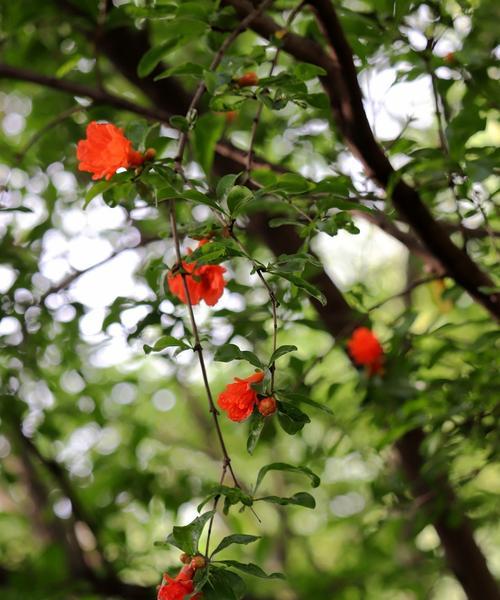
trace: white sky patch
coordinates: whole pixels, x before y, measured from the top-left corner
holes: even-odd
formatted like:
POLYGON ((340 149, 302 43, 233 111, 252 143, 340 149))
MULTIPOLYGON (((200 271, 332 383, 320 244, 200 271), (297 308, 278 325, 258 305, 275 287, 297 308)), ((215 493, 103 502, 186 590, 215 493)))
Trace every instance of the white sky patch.
POLYGON ((376 227, 362 220, 356 220, 356 224, 360 230, 359 235, 352 235, 344 231, 340 231, 337 236, 331 237, 325 234, 320 234, 314 239, 313 248, 319 255, 327 272, 338 285, 343 288, 348 288, 356 282, 365 279, 367 273, 387 262, 392 262, 406 255, 406 248, 399 242, 376 227))
POLYGON ((365 100, 364 104, 368 119, 378 139, 394 139, 401 131, 406 122, 411 118, 413 127, 420 129, 426 129, 432 125, 434 118, 434 111, 430 78, 420 78, 414 81, 402 82, 394 84, 396 77, 396 69, 391 68, 387 69, 373 69, 364 71, 360 74, 359 79, 365 100))
MULTIPOLYGON (((137 252, 128 249, 109 261, 93 269, 76 280, 70 291, 72 298, 91 308, 102 308, 112 303, 116 297, 121 296, 133 298, 137 300, 143 300, 149 297, 151 292, 145 285, 137 282, 134 277, 134 273, 140 263, 140 258, 137 252)), ((91 249, 85 244, 79 244, 78 252, 83 252, 91 249)), ((98 259, 93 261, 98 263, 98 259)))

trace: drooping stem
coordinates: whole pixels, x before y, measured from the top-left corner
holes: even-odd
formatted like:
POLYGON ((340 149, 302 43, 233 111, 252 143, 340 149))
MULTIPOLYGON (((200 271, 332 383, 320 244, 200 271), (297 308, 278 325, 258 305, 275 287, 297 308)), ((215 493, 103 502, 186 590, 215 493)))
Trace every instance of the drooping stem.
MULTIPOLYGON (((197 354, 207 398, 223 457, 223 463, 220 481, 222 486, 227 470, 230 473, 235 486, 239 488, 241 487, 235 474, 219 422, 218 413, 214 401, 208 378, 203 349, 194 313, 187 280, 187 275, 181 267, 180 271, 190 322, 195 344, 194 349, 197 354)), ((226 51, 239 35, 267 6, 271 4, 272 0, 263 0, 259 6, 247 16, 233 32, 226 38, 211 62, 209 70, 214 71, 219 65, 226 51)), ((177 265, 182 266, 182 257, 176 219, 175 201, 171 198, 168 203, 170 224, 176 253, 177 265)), ((174 165, 175 170, 184 178, 183 167, 183 159, 188 139, 189 131, 187 130, 180 133, 177 153, 174 165)), ((186 114, 187 119, 193 119, 199 102, 206 88, 205 84, 202 79, 196 89, 186 114)), ((214 516, 210 519, 206 547, 206 555, 208 558, 210 541, 214 520, 214 516)), ((219 495, 214 498, 213 509, 215 513, 220 497, 219 495)))
MULTIPOLYGON (((224 465, 229 471, 236 486, 241 487, 234 472, 221 429, 218 417, 218 413, 214 401, 208 378, 204 355, 199 333, 194 313, 188 285, 187 284, 187 275, 181 268, 180 272, 186 299, 191 327, 195 342, 194 349, 197 354, 207 397, 214 424, 224 460, 224 465)), ((177 262, 180 266, 182 262, 182 257, 175 213, 175 200, 169 200, 169 213, 171 229, 176 253, 177 262)))

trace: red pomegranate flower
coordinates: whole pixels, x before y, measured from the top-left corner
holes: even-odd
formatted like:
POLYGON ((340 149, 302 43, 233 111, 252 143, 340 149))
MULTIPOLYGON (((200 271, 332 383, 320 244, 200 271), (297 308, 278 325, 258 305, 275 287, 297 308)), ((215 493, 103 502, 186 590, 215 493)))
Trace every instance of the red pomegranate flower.
MULTIPOLYGON (((205 265, 197 266, 196 262, 188 263, 182 260, 182 268, 186 274, 186 283, 188 288, 191 304, 196 306, 203 299, 208 306, 214 306, 223 294, 225 283, 223 275, 227 269, 219 265, 205 265)), ((167 279, 170 292, 186 304, 187 300, 182 275, 178 272, 170 272, 167 279)), ((200 240, 198 247, 208 243, 208 240, 200 240)))
POLYGON ((382 369, 383 349, 379 341, 370 329, 363 327, 356 328, 347 343, 348 350, 354 362, 359 365, 363 365, 367 367, 370 375, 380 373, 382 369))
POLYGON ((132 149, 132 142, 125 137, 123 130, 110 123, 99 123, 92 121, 86 128, 86 139, 79 141, 77 147, 77 157, 79 161, 79 170, 92 173, 92 180, 104 179, 109 180, 119 168, 128 168, 141 165, 144 161, 144 155, 132 149))
POLYGON ((228 417, 233 421, 238 422, 244 421, 252 414, 254 406, 257 402, 257 393, 251 386, 251 384, 261 382, 264 377, 264 372, 258 372, 244 379, 235 378, 234 383, 228 384, 225 390, 218 396, 218 404, 220 408, 227 412, 228 417))
MULTIPOLYGON (((192 580, 194 573, 194 569, 185 565, 174 579, 165 574, 164 579, 158 590, 157 600, 184 600, 185 597, 193 593, 194 589, 194 584, 192 580)), ((190 600, 202 600, 202 594, 197 594, 190 600)))

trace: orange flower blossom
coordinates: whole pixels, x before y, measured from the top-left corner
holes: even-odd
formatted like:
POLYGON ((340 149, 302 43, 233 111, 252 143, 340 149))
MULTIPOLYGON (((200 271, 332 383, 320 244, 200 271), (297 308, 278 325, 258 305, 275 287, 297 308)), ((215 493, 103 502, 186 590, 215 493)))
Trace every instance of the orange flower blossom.
POLYGON ((365 327, 359 327, 355 329, 347 343, 347 347, 350 355, 356 364, 366 366, 370 375, 382 373, 383 349, 379 341, 372 331, 365 327))
POLYGON ((77 157, 79 161, 79 170, 92 173, 92 180, 104 179, 109 180, 119 168, 129 168, 141 165, 145 159, 144 155, 132 149, 132 142, 124 136, 123 130, 110 123, 99 123, 93 120, 86 128, 86 139, 79 141, 77 147, 77 157))
MULTIPOLYGON (((190 596, 194 590, 194 585, 193 580, 195 569, 188 565, 185 565, 174 579, 165 574, 161 585, 158 590, 157 600, 184 600, 184 598, 190 596)), ((192 596, 191 600, 202 600, 202 594, 197 594, 192 596)))
MULTIPOLYGON (((223 294, 225 283, 223 275, 227 269, 219 265, 205 265, 197 266, 197 262, 190 262, 182 261, 182 268, 187 275, 185 277, 192 305, 198 305, 203 299, 208 306, 214 306, 223 294)), ((179 270, 168 273, 167 280, 170 292, 186 304, 187 300, 182 275, 179 270)), ((209 240, 201 240, 198 245, 199 247, 209 242, 209 240)))
POLYGON ((257 402, 257 393, 251 386, 251 384, 261 382, 264 377, 264 372, 257 372, 245 379, 235 378, 234 382, 227 385, 225 390, 219 396, 217 401, 220 408, 226 412, 230 420, 237 422, 241 422, 248 418, 252 413, 253 409, 257 402))

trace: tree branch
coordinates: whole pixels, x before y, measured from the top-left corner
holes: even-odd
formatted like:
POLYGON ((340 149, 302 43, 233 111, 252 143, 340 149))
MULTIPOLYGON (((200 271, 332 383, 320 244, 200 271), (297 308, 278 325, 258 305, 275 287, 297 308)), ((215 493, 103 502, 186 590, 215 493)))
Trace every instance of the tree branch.
MULTIPOLYGON (((333 6, 330 0, 309 0, 309 4, 314 7, 332 50, 332 55, 326 53, 320 45, 313 41, 290 32, 282 40, 284 50, 299 60, 317 65, 325 69, 326 73, 321 79, 330 100, 333 114, 350 150, 363 164, 367 175, 378 184, 385 188, 392 187, 391 198, 396 210, 409 224, 431 253, 438 259, 449 274, 496 318, 500 319, 500 294, 487 292, 483 289, 495 287, 489 277, 460 249, 450 239, 445 229, 434 219, 416 191, 401 179, 374 138, 364 109, 352 53, 333 6)), ((272 18, 263 15, 253 21, 252 28, 268 40, 281 28, 272 18)), ((248 0, 223 0, 223 4, 232 6, 242 19, 254 8, 248 0)))

